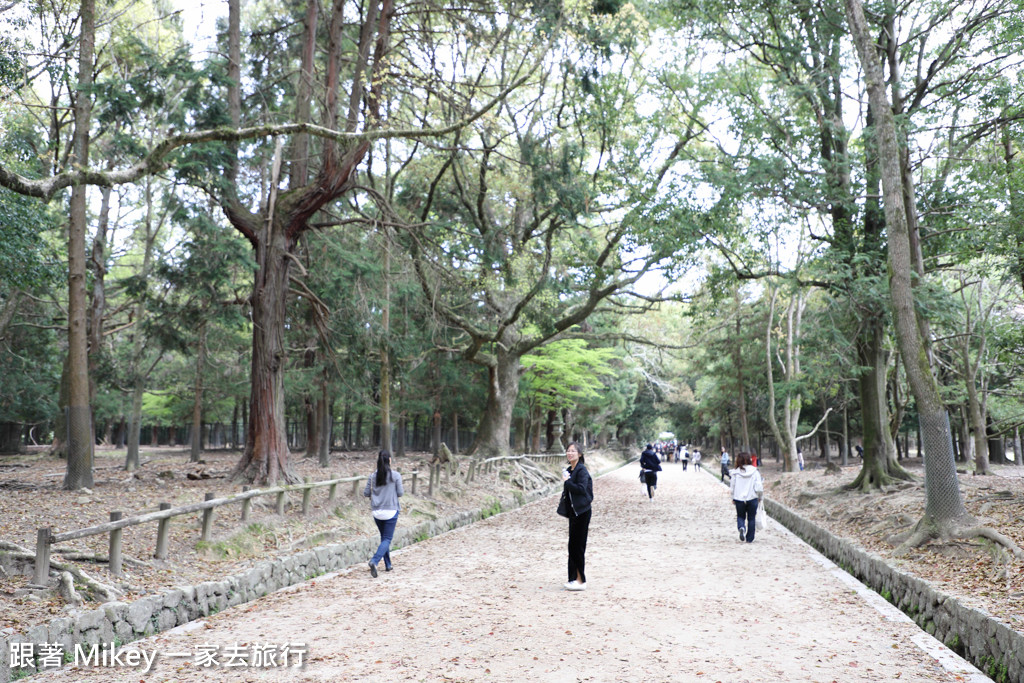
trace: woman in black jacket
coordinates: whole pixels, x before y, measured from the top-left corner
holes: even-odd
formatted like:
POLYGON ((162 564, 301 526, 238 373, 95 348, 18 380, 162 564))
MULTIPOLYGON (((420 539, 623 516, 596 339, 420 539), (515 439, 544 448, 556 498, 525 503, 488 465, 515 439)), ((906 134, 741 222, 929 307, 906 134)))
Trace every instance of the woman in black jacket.
POLYGON ((563 473, 563 495, 567 503, 565 512, 569 520, 568 555, 568 582, 563 586, 566 590, 581 591, 586 589, 585 556, 593 496, 592 480, 584 463, 584 454, 574 441, 567 447, 566 454, 568 466, 563 473))
POLYGON ((651 444, 647 444, 646 448, 642 453, 640 458, 641 474, 642 479, 647 488, 649 499, 653 500, 653 493, 657 485, 657 472, 662 470, 660 462, 651 444))

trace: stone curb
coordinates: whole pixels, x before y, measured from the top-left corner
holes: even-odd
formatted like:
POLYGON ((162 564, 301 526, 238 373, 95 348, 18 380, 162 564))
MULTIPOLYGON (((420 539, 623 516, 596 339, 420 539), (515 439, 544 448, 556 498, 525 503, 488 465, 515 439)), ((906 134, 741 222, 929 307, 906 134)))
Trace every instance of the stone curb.
MULTIPOLYGON (((38 672, 36 668, 22 668, 12 671, 9 665, 10 644, 17 643, 60 643, 66 655, 73 652, 76 645, 88 646, 116 642, 125 644, 259 598, 273 592, 343 568, 365 563, 377 548, 380 540, 370 537, 359 540, 321 546, 287 556, 259 562, 246 571, 218 581, 208 581, 192 586, 182 586, 138 599, 131 603, 109 602, 96 609, 60 618, 30 628, 26 634, 15 633, 12 628, 0 631, 0 683, 9 683, 14 676, 21 677, 38 672)), ((396 530, 391 548, 398 549, 473 523, 502 512, 513 510, 554 494, 562 488, 555 484, 547 488, 497 499, 500 505, 496 513, 494 507, 465 511, 440 520, 435 520, 396 530)), ((625 462, 608 469, 613 470, 629 463, 625 462)))
POLYGON ((781 504, 766 498, 763 499, 766 511, 777 521, 848 573, 876 592, 907 615, 924 630, 962 657, 969 661, 998 683, 1024 683, 1024 635, 1000 620, 981 610, 964 605, 955 598, 946 595, 922 579, 891 566, 886 561, 855 546, 847 540, 839 538, 781 504))
MULTIPOLYGON (((252 601, 276 591, 349 566, 364 564, 377 548, 379 540, 370 538, 322 546, 275 559, 257 562, 252 568, 224 579, 174 588, 127 603, 110 601, 95 609, 60 618, 32 627, 24 635, 9 629, 0 632, 0 683, 8 683, 13 678, 38 673, 36 668, 21 668, 11 671, 9 655, 11 644, 29 642, 36 648, 43 643, 60 643, 64 653, 72 653, 76 645, 88 646, 114 642, 125 644, 221 611, 226 608, 252 601)), ((429 521, 396 530, 391 548, 397 549, 473 523, 497 513, 491 508, 465 511, 440 520, 429 521)), ((532 492, 498 499, 501 512, 512 510, 554 494, 561 487, 553 486, 532 492)))

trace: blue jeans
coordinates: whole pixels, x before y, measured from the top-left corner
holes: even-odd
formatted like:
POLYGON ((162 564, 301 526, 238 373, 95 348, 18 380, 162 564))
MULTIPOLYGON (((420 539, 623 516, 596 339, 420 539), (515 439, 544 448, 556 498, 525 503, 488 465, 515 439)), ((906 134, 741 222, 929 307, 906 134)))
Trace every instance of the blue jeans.
POLYGON ((746 542, 752 542, 754 539, 756 526, 755 521, 759 500, 755 498, 747 501, 733 500, 737 513, 737 528, 741 530, 745 528, 746 532, 746 542))
POLYGON ((391 560, 389 552, 399 514, 397 511, 392 518, 387 520, 381 520, 374 518, 375 523, 380 533, 381 541, 376 552, 371 560, 371 564, 375 566, 383 559, 387 569, 391 568, 391 560))

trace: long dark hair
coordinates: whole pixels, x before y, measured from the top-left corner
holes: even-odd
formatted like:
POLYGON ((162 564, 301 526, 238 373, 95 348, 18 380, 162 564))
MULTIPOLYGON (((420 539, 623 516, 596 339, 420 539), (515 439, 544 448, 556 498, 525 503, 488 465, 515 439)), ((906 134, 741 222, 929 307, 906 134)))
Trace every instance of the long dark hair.
POLYGON ((388 450, 384 449, 379 451, 377 459, 375 485, 377 487, 382 487, 389 481, 391 472, 390 467, 391 454, 388 450))
POLYGON ((736 459, 736 463, 737 469, 741 469, 746 466, 752 466, 752 459, 750 454, 746 452, 742 452, 737 454, 736 459))

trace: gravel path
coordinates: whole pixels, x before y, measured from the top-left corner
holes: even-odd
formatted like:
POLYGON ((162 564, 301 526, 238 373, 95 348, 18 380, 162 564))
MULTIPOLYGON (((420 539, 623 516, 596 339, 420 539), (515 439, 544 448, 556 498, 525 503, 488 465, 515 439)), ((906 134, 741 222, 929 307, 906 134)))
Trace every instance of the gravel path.
POLYGON ((395 571, 373 579, 364 565, 321 578, 126 647, 159 655, 151 672, 139 667, 73 667, 41 675, 40 679, 87 681, 475 681, 787 681, 977 681, 975 670, 955 656, 942 656, 945 668, 919 646, 922 632, 912 624, 877 611, 810 549, 771 523, 752 545, 737 541, 732 503, 717 478, 667 465, 653 502, 647 501, 635 463, 597 480, 587 559, 588 591, 565 592, 566 522, 554 514, 557 498, 548 499, 393 553, 395 571), (299 643, 307 650, 305 666, 227 667, 225 663, 252 661, 259 646, 278 647, 299 643), (204 644, 217 651, 220 667, 200 668, 195 662, 204 644))

